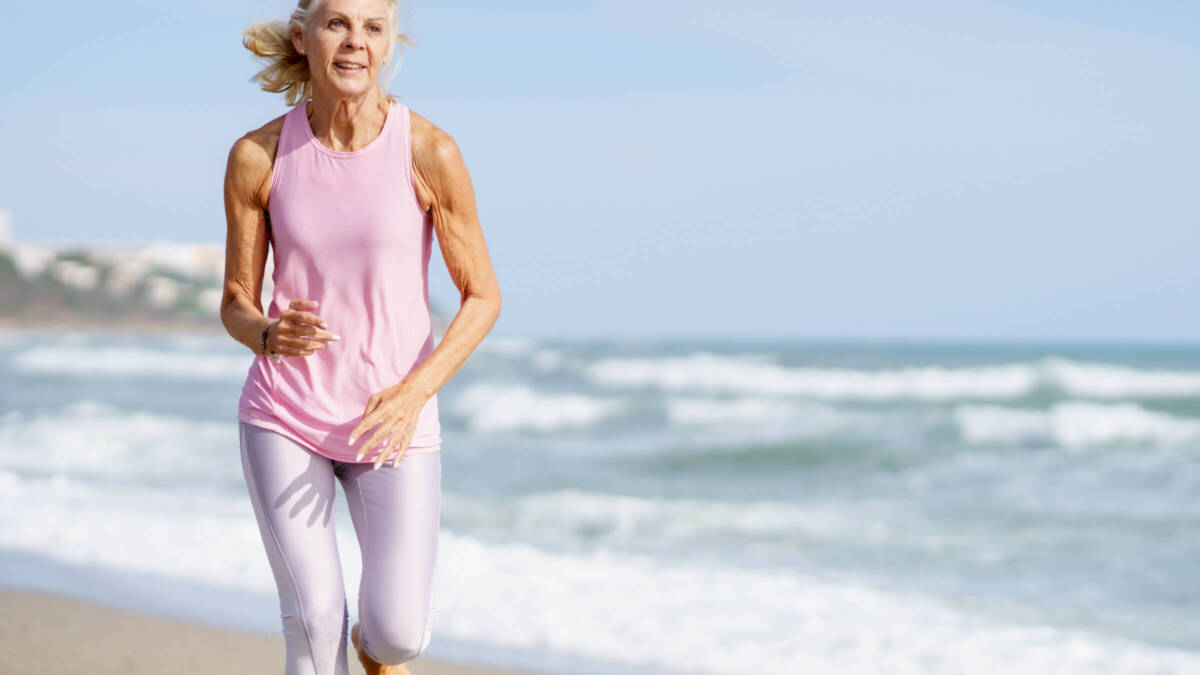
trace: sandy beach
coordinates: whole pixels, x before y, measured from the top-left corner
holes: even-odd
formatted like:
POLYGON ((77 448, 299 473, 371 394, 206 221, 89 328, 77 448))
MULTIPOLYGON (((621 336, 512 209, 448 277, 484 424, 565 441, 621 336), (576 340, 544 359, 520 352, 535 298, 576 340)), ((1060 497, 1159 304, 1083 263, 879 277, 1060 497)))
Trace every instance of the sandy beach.
MULTIPOLYGON (((0 592, 0 673, 7 675, 146 675, 170 672, 176 675, 249 674, 283 673, 284 637, 213 628, 184 621, 118 610, 62 596, 3 588, 0 592)), ((413 675, 516 675, 529 672, 422 659, 409 663, 413 675)), ((351 675, 364 673, 351 646, 349 656, 351 675)))

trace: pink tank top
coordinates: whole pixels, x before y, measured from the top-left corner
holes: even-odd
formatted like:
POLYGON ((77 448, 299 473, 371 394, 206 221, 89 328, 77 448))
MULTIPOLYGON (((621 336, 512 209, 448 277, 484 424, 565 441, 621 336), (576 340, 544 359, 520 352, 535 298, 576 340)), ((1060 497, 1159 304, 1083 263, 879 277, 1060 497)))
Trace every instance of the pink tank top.
MULTIPOLYGON (((308 298, 320 302, 314 311, 340 339, 306 357, 283 357, 278 365, 265 355, 256 355, 242 387, 237 419, 278 432, 326 458, 352 462, 373 431, 367 431, 349 447, 349 433, 360 424, 369 396, 398 383, 434 351, 428 295, 428 268, 432 237, 432 218, 419 207, 412 170, 409 109, 401 103, 391 102, 381 133, 365 147, 351 152, 334 151, 317 141, 308 122, 306 100, 285 114, 273 169, 268 210, 274 261, 274 291, 266 316, 278 318, 293 298, 308 298)), ((407 454, 438 451, 441 442, 436 393, 422 408, 407 454)), ((383 444, 369 448, 362 462, 373 461, 383 444)))

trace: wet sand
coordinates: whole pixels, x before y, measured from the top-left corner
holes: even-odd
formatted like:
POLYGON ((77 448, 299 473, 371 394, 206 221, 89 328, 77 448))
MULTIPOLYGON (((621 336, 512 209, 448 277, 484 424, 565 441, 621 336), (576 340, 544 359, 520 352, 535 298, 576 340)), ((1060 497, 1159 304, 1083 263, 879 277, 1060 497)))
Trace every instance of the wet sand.
MULTIPOLYGON (((284 640, 281 634, 274 636, 209 627, 177 619, 139 614, 62 596, 20 590, 0 589, 0 673, 30 675, 145 675, 165 673, 176 675, 262 675, 283 672, 284 640)), ((421 658, 407 664, 414 675, 519 675, 522 671, 431 660, 421 658)), ((348 646, 351 675, 364 673, 352 646, 348 646)))

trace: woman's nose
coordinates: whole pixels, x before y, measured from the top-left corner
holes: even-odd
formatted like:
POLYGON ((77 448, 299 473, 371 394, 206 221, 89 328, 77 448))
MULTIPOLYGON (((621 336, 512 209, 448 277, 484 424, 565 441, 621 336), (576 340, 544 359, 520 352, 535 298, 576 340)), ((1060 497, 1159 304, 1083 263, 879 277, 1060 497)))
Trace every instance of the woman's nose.
POLYGON ((345 46, 352 49, 357 49, 365 44, 365 37, 363 32, 352 28, 347 34, 345 46))

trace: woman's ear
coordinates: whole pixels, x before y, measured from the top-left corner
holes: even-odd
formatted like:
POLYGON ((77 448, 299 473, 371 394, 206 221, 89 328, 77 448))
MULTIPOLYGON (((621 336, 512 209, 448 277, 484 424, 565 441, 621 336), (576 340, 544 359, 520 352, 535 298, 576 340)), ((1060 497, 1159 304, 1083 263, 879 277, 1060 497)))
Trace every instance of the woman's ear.
POLYGON ((291 37, 293 45, 298 52, 303 55, 306 51, 304 45, 304 38, 302 30, 294 25, 291 29, 291 37))

